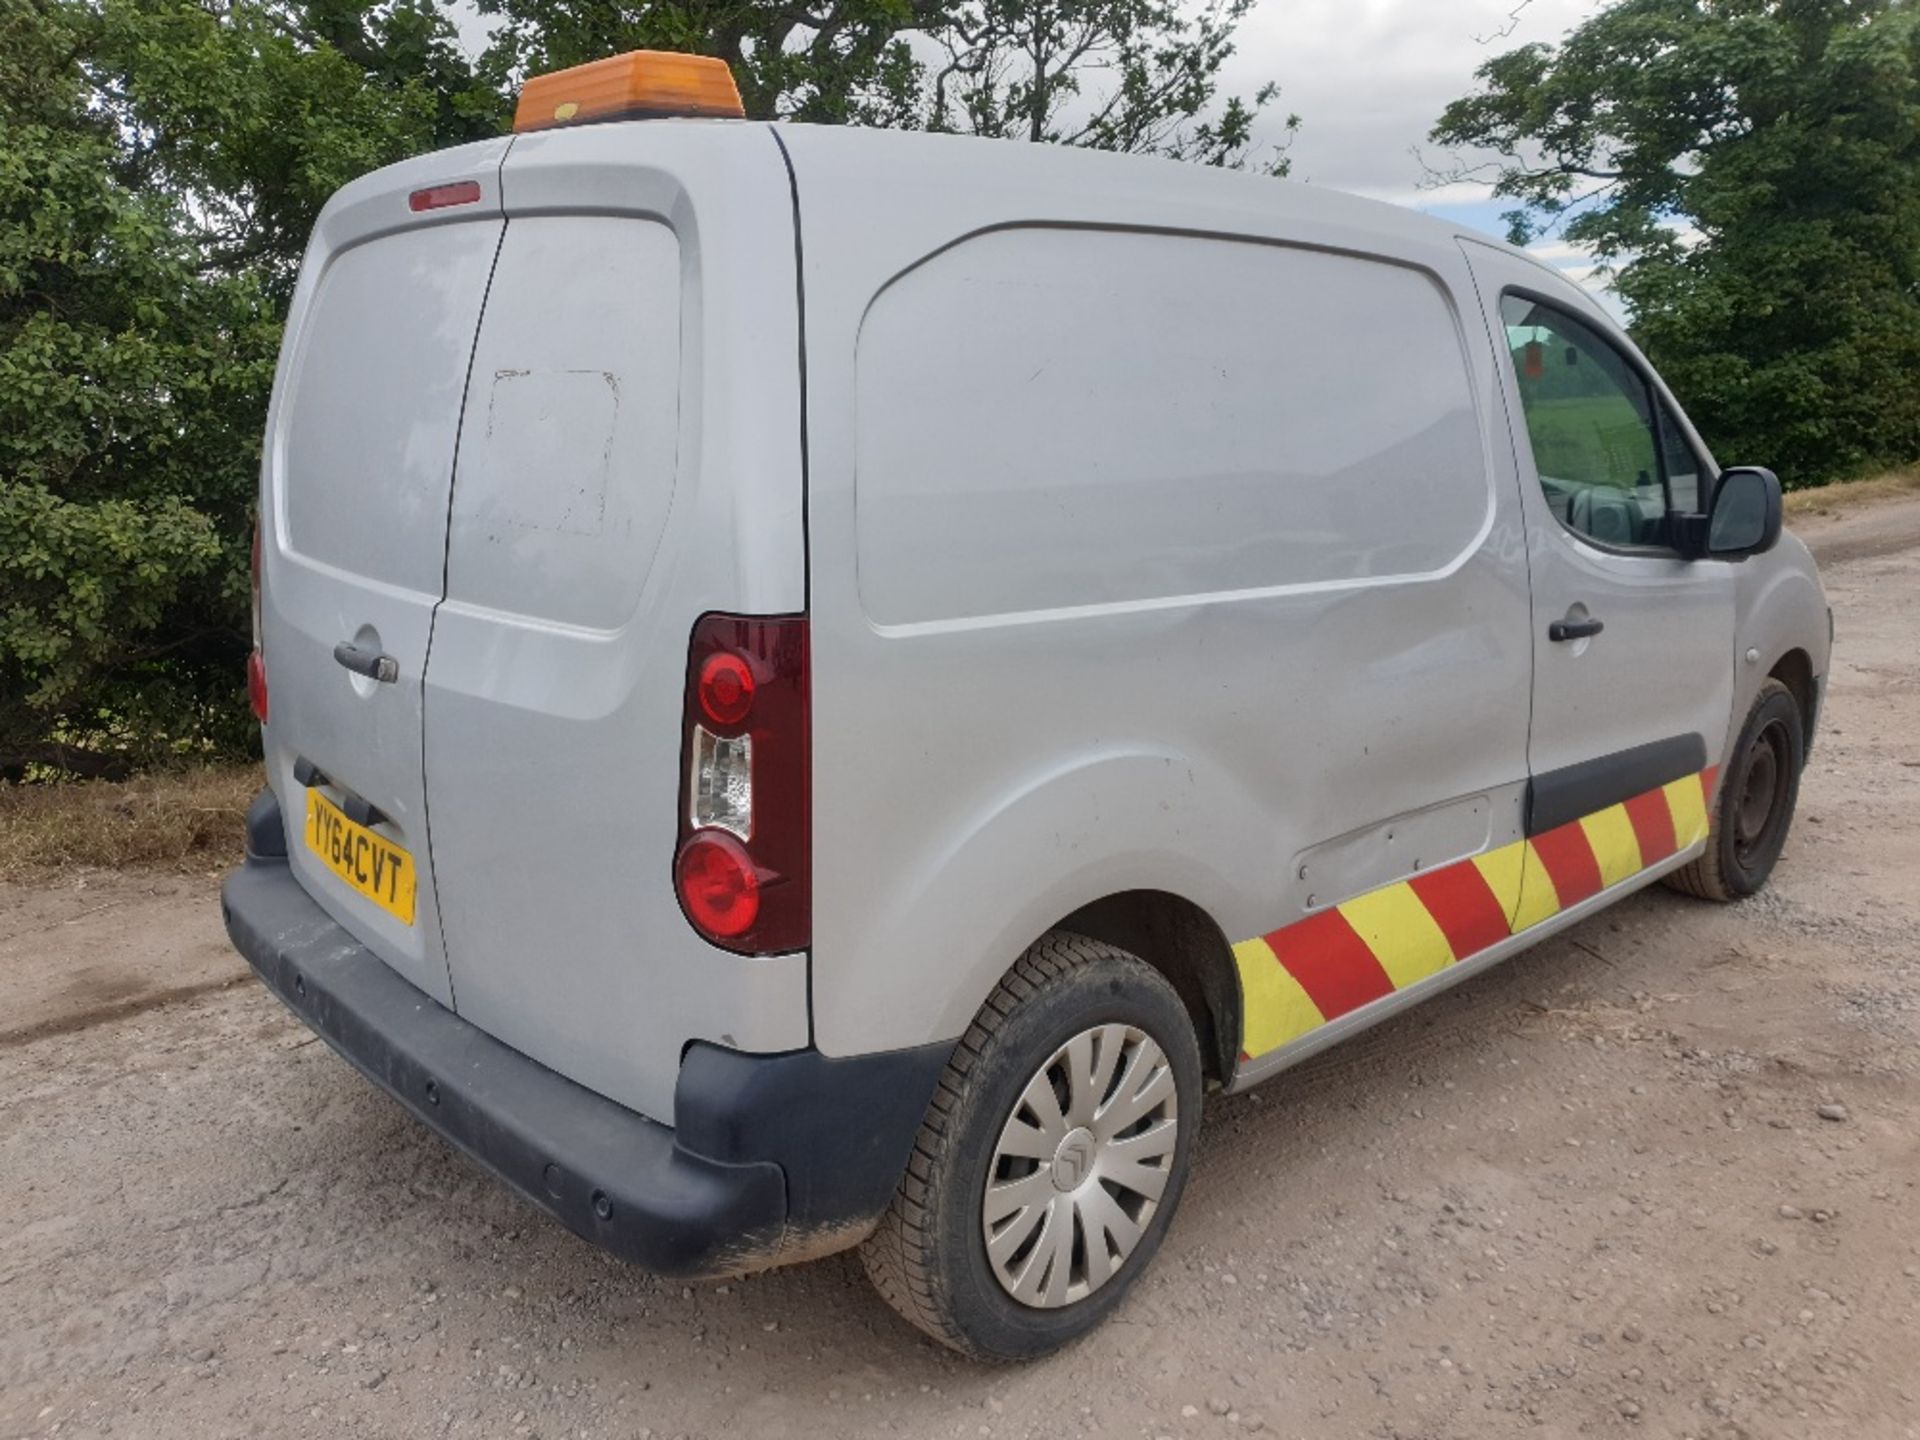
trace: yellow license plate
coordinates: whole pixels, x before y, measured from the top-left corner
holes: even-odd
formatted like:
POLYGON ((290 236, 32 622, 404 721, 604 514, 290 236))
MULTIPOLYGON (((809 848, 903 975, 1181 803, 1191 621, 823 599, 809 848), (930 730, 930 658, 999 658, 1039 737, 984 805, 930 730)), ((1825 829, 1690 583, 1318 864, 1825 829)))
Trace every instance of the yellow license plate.
POLYGON ((305 839, 309 848, 345 883, 408 926, 414 923, 416 892, 415 866, 408 852, 352 820, 314 789, 308 789, 305 839))

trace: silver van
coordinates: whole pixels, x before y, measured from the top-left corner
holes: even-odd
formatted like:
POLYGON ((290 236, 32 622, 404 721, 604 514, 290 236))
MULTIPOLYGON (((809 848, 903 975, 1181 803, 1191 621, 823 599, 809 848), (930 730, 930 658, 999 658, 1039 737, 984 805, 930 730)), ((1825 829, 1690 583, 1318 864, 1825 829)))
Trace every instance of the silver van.
POLYGON ((1782 850, 1829 663, 1830 612, 1768 471, 1718 467, 1648 362, 1586 294, 1521 254, 1427 217, 1323 190, 1174 163, 948 137, 746 122, 720 63, 641 53, 529 82, 514 135, 400 163, 346 186, 319 218, 293 300, 265 439, 250 680, 269 774, 223 902, 231 939, 285 1004, 423 1122, 581 1236, 663 1274, 712 1276, 859 1247, 883 1296, 934 1338, 983 1358, 1037 1356, 1096 1325, 1151 1260, 1182 1193, 1208 1089, 1240 1090, 1659 879, 1721 902, 1757 891, 1782 850))

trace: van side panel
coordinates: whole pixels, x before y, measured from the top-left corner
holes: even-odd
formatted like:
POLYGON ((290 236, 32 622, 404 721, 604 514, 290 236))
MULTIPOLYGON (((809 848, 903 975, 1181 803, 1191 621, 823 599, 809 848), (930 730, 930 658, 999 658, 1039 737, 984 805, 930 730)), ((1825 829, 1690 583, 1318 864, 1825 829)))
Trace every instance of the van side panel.
POLYGON ((449 969, 458 1013, 520 1052, 624 1105, 669 1122, 682 1054, 695 1039, 749 1051, 792 1051, 809 1043, 806 955, 748 958, 708 946, 681 914, 672 879, 680 798, 682 705, 690 630, 706 611, 792 613, 806 609, 792 199, 781 152, 763 126, 666 120, 519 136, 501 172, 508 226, 475 353, 455 476, 447 554, 447 595, 435 622, 426 693, 426 776, 449 969))
POLYGON ((1830 614, 1814 561, 1803 540, 1787 531, 1765 565, 1745 563, 1735 567, 1736 603, 1735 653, 1740 656, 1729 731, 1720 744, 1720 753, 1729 753, 1763 683, 1782 657, 1797 649, 1808 657, 1816 711, 1825 692, 1831 657, 1830 614), (1754 661, 1744 658, 1755 651, 1754 661))
POLYGON ((815 1043, 828 1055, 898 1047, 956 1035, 1025 946, 1080 905, 1129 888, 1171 891, 1202 907, 1233 940, 1263 934, 1306 912, 1519 836, 1531 665, 1524 552, 1510 447, 1489 429, 1493 377, 1464 263, 1448 236, 1360 202, 1169 164, 1147 185, 1142 162, 918 140, 908 163, 886 137, 787 133, 800 191, 807 295, 815 765, 815 1043))
POLYGON ((1133 231, 1023 226, 967 238, 892 282, 868 310, 858 341, 856 524, 862 607, 883 626, 1441 573, 1462 560, 1486 524, 1488 499, 1473 400, 1444 291, 1421 270, 1290 246, 1133 231))

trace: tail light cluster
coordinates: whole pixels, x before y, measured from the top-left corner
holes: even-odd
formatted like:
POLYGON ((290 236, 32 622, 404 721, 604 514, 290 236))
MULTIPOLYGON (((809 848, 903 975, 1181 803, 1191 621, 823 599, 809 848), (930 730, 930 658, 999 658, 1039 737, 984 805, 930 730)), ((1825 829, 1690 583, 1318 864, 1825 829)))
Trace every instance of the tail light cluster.
POLYGON ((808 630, 806 616, 750 617, 709 614, 696 623, 689 648, 685 706, 680 836, 675 865, 676 893, 691 924, 713 944, 744 954, 771 954, 806 948, 810 942, 810 771, 808 630))
POLYGON ((262 646, 261 585, 261 538, 259 522, 257 520, 253 532, 250 562, 252 649, 247 662, 246 672, 249 702, 256 719, 263 724, 267 723, 269 710, 268 693, 262 646))

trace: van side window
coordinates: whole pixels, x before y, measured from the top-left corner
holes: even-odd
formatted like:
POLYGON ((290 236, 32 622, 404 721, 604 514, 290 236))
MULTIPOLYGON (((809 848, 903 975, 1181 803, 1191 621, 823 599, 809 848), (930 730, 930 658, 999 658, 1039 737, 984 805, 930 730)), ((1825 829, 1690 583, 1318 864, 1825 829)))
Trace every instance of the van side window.
POLYGON ((1669 505, 1656 431, 1654 398, 1648 386, 1624 355, 1592 328, 1565 312, 1511 293, 1501 298, 1502 317, 1539 480, 1551 511, 1568 528, 1605 546, 1664 546, 1669 505))

